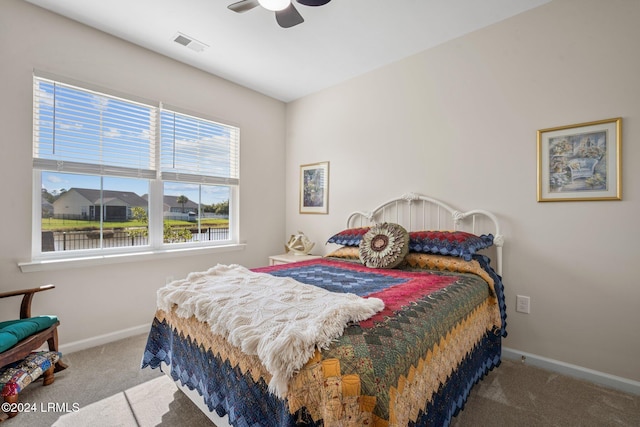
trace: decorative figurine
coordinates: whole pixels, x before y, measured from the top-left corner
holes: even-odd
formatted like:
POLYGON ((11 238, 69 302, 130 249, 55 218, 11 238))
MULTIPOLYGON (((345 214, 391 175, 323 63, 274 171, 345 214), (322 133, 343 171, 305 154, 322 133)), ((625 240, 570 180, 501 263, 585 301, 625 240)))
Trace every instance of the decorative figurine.
POLYGON ((311 250, 314 247, 315 243, 311 242, 304 234, 303 232, 299 231, 298 234, 291 235, 290 239, 285 246, 287 252, 291 251, 295 255, 307 255, 311 250))

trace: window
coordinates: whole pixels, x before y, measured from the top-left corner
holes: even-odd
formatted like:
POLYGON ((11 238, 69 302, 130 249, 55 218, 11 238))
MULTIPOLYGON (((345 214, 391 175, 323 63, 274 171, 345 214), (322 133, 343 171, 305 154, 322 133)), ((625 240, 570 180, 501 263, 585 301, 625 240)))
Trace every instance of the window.
POLYGON ((228 141, 238 141, 238 129, 164 109, 161 113, 161 124, 160 128, 161 140, 161 176, 164 183, 164 202, 169 205, 170 214, 164 216, 163 225, 165 232, 165 240, 173 241, 204 240, 227 239, 228 227, 224 227, 229 214, 230 185, 237 186, 239 173, 238 168, 238 145, 228 141), (188 229, 177 229, 171 225, 177 220, 185 219, 194 225, 188 229))
POLYGON ((108 252, 130 252, 177 247, 197 247, 237 242, 237 223, 234 209, 239 185, 239 129, 162 106, 158 103, 128 99, 71 85, 40 76, 34 76, 34 141, 33 146, 34 200, 40 200, 40 209, 34 210, 34 257, 72 257, 108 252))

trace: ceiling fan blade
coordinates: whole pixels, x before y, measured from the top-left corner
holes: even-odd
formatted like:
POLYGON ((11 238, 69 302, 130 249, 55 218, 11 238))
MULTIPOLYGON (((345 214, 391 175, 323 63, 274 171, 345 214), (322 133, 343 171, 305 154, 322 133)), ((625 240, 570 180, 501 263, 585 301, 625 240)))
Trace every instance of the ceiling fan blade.
POLYGON ((244 0, 228 5, 228 9, 238 13, 242 13, 252 9, 258 6, 259 6, 259 2, 256 0, 244 0))
POLYGON ((275 12, 277 23, 283 28, 289 28, 304 22, 303 18, 294 6, 291 3, 288 7, 280 11, 275 12))
POLYGON ((295 0, 299 3, 308 6, 321 6, 326 4, 332 0, 295 0))

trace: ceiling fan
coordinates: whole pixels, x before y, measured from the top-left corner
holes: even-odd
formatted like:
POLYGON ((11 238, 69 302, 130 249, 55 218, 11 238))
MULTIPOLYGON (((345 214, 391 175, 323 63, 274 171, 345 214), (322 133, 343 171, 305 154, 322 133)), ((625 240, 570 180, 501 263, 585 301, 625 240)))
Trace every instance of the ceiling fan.
MULTIPOLYGON (((289 28, 304 22, 303 18, 294 6, 291 0, 242 0, 229 5, 228 9, 238 13, 243 13, 256 7, 261 6, 267 10, 274 11, 277 23, 283 28, 289 28)), ((294 0, 298 3, 307 6, 321 6, 327 4, 330 0, 294 0)))

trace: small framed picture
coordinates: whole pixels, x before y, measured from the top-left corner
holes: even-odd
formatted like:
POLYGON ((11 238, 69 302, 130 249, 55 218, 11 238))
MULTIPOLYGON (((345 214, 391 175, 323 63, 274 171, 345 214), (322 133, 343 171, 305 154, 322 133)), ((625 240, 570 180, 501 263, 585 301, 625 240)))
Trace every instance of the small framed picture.
POLYGON ((537 198, 538 202, 557 201, 622 200, 621 179, 621 170, 622 118, 604 120, 539 130, 537 134, 537 159, 538 169, 537 198))
POLYGON ((321 162, 319 163, 301 165, 300 170, 300 214, 328 214, 329 178, 329 162, 321 162))

